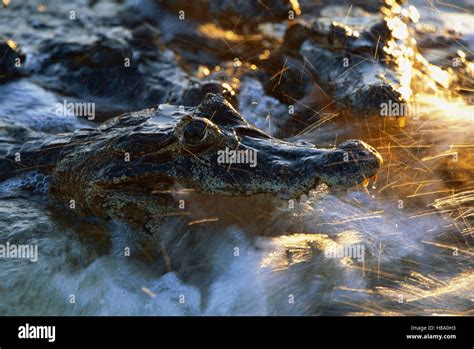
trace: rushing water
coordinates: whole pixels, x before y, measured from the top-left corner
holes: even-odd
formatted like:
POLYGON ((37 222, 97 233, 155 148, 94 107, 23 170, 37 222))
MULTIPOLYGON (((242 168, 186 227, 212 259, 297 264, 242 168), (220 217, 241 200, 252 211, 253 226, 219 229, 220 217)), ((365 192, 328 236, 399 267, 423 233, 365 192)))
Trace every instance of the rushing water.
MULTIPOLYGON (((400 128, 392 117, 364 119, 338 115, 298 138, 324 145, 351 138, 365 139, 382 153, 385 163, 376 182, 341 193, 328 192, 324 186, 295 202, 279 204, 276 209, 266 212, 265 224, 249 222, 243 225, 215 225, 211 222, 190 227, 182 221, 170 222, 152 237, 143 237, 120 222, 111 222, 108 228, 78 221, 51 205, 46 195, 48 178, 33 172, 0 183, 0 243, 38 245, 38 261, 9 258, 0 260, 0 315, 305 315, 337 315, 368 314, 389 315, 474 314, 474 273, 472 228, 474 200, 474 133, 473 106, 459 99, 420 96, 420 119, 408 120, 405 128, 400 128), (345 246, 353 246, 362 254, 349 256, 332 254, 345 246)), ((57 120, 52 108, 61 97, 29 81, 19 80, 0 86, 0 116, 2 124, 2 153, 12 144, 25 140, 69 130, 85 125, 70 115, 57 120)), ((262 88, 247 81, 241 97, 242 113, 251 117, 269 108, 282 108, 278 101, 266 96, 257 99, 265 105, 261 110, 253 108, 251 94, 263 93, 262 88)), ((252 198, 240 204, 252 208, 252 198)), ((238 216, 239 208, 229 207, 238 216)))

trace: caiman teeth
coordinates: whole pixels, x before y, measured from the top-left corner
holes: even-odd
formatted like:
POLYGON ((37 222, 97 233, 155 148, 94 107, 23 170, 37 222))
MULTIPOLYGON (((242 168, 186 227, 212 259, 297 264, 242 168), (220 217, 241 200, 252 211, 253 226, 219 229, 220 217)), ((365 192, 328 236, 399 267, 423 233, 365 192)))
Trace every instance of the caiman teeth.
POLYGON ((367 187, 369 184, 369 178, 365 178, 362 184, 363 184, 364 187, 367 187))
POLYGON ((374 191, 377 187, 377 182, 378 176, 379 175, 375 174, 369 178, 372 180, 372 188, 374 191))
POLYGON ((363 184, 364 187, 368 187, 370 183, 371 180, 372 182, 372 189, 376 189, 377 185, 377 181, 378 175, 376 174, 365 178, 362 184, 363 184))

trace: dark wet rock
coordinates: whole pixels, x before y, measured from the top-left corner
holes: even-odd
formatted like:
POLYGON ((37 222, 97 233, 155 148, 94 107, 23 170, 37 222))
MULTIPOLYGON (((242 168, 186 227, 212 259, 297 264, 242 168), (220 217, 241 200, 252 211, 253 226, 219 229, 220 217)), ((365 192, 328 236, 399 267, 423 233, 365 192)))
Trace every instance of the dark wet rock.
POLYGON ((418 92, 425 91, 429 93, 449 87, 448 73, 433 65, 420 54, 413 36, 413 24, 418 22, 419 14, 415 7, 404 8, 400 6, 403 1, 386 1, 380 9, 381 15, 368 13, 359 8, 329 6, 321 11, 321 17, 307 16, 303 15, 288 29, 281 51, 276 56, 280 63, 287 60, 289 77, 281 80, 281 85, 275 90, 285 90, 283 94, 300 101, 303 91, 307 100, 308 92, 298 88, 291 93, 291 87, 296 86, 290 77, 298 74, 292 70, 299 70, 302 77, 308 72, 319 86, 333 99, 338 110, 362 116, 381 115, 381 104, 400 103, 404 104, 412 102, 414 91, 418 92), (300 61, 299 66, 291 62, 295 60, 300 61))
POLYGON ((168 103, 191 105, 199 104, 206 92, 218 92, 219 84, 208 80, 204 81, 203 93, 199 93, 199 82, 193 79, 184 69, 180 58, 160 43, 161 34, 159 29, 148 24, 135 6, 117 2, 78 3, 72 8, 69 4, 45 0, 43 12, 38 11, 35 4, 14 2, 1 11, 0 26, 5 29, 6 35, 13 37, 24 47, 27 59, 24 70, 29 79, 42 87, 52 91, 69 102, 95 104, 96 121, 102 121, 121 113, 155 106, 161 103, 168 103), (20 16, 24 20, 16 21, 16 16, 20 16), (71 11, 74 11, 74 19, 71 19, 71 11), (129 19, 127 23, 122 22, 125 17, 129 19), (13 22, 15 29, 9 30, 13 22), (127 29, 124 24, 131 25, 127 29))
POLYGON ((161 33, 159 29, 147 23, 143 23, 136 27, 132 31, 132 37, 129 41, 131 46, 135 49, 138 49, 142 51, 149 51, 154 52, 159 46, 161 33))
POLYGON ((160 40, 163 45, 171 49, 177 53, 187 65, 194 69, 200 65, 204 65, 212 67, 220 65, 222 61, 231 60, 237 58, 243 61, 255 61, 258 56, 265 50, 276 46, 277 42, 272 38, 257 31, 246 35, 225 28, 218 23, 210 22, 201 22, 197 19, 185 17, 187 19, 181 21, 177 15, 169 11, 156 7, 151 14, 147 12, 143 12, 143 20, 149 21, 160 30, 160 40))
POLYGON ((186 75, 170 61, 165 59, 158 59, 154 61, 145 60, 141 54, 135 51, 124 42, 114 39, 103 38, 87 44, 49 41, 43 45, 42 51, 45 56, 42 66, 37 73, 39 77, 37 82, 48 88, 66 95, 74 96, 95 102, 99 99, 105 99, 108 106, 124 109, 145 107, 164 102, 177 102, 187 79, 186 75), (177 86, 180 82, 183 86, 177 86))
POLYGON ((223 88, 218 80, 201 80, 197 78, 191 78, 190 83, 187 88, 184 92, 182 98, 182 104, 188 106, 195 106, 199 104, 203 100, 207 93, 219 94, 223 92, 223 88))
POLYGON ((265 90, 265 82, 271 77, 266 73, 258 69, 256 65, 242 62, 226 61, 211 70, 205 68, 205 74, 201 71, 197 72, 198 77, 204 75, 213 80, 221 82, 225 97, 240 113, 246 116, 249 123, 265 131, 272 135, 283 138, 292 133, 288 127, 289 119, 293 116, 289 114, 288 106, 276 98, 268 94, 265 90))
POLYGON ((331 99, 320 87, 309 69, 304 68, 304 63, 299 58, 284 55, 277 51, 272 53, 265 59, 250 65, 253 69, 241 72, 247 65, 243 63, 240 68, 229 70, 224 63, 218 73, 210 74, 215 78, 222 80, 232 87, 236 94, 237 100, 234 104, 238 110, 248 116, 251 123, 280 138, 292 136, 307 128, 324 116, 322 111, 327 112, 331 111, 331 99), (228 74, 222 74, 223 70, 228 74))
POLYGON ((176 0, 158 0, 158 4, 173 12, 178 16, 180 11, 184 11, 184 15, 202 22, 217 20, 221 26, 235 30, 244 26, 255 26, 262 22, 287 20, 290 11, 296 12, 300 10, 295 9, 291 2, 287 0, 263 0, 259 1, 247 0, 220 0, 198 1, 176 0))
MULTIPOLYGON (((352 67, 356 67, 349 72, 347 67, 344 66, 344 60, 348 57, 347 53, 335 54, 329 50, 324 49, 308 41, 303 44, 301 48, 301 55, 307 59, 311 66, 309 69, 313 72, 317 79, 337 102, 339 109, 351 109, 352 112, 358 115, 371 115, 380 113, 380 105, 390 101, 397 102, 402 100, 401 95, 394 89, 393 85, 385 82, 381 77, 383 70, 377 63, 368 61, 366 57, 351 56, 350 60, 352 67)), ((395 79, 395 75, 390 78, 395 79)))
POLYGON ((21 67, 25 61, 26 57, 20 50, 17 46, 17 43, 12 40, 0 40, 0 84, 14 78, 21 76, 21 67))
POLYGON ((199 94, 199 82, 191 80, 189 76, 176 64, 176 58, 169 50, 161 51, 153 40, 159 33, 148 27, 139 27, 134 34, 129 43, 126 39, 100 37, 90 42, 58 42, 54 39, 46 42, 42 45, 41 50, 43 56, 40 68, 34 72, 33 79, 43 86, 67 96, 73 96, 86 101, 96 103, 99 113, 114 113, 139 109, 154 106, 161 103, 168 103, 194 105, 199 103, 195 96, 200 100, 207 91, 219 92, 217 88, 218 84, 211 81, 204 81, 203 92, 199 94))
MULTIPOLYGON (((302 15, 288 28, 281 48, 269 50, 270 54, 265 59, 255 61, 260 73, 258 79, 264 87, 264 94, 268 97, 275 98, 292 110, 294 114, 283 113, 275 120, 287 120, 279 125, 277 134, 284 137, 313 128, 324 118, 330 119, 339 113, 351 113, 361 116, 380 115, 382 103, 408 103, 414 91, 423 91, 427 86, 445 88, 444 82, 435 80, 430 71, 437 71, 419 52, 412 38, 413 33, 410 24, 418 19, 416 10, 410 9, 399 16, 395 15, 397 3, 387 4, 380 9, 384 15, 369 13, 359 7, 327 6, 320 11, 321 17, 302 15)), ((268 114, 264 113, 257 125, 264 125, 268 114)), ((236 88, 237 94, 242 90, 236 88)), ((258 95, 264 100, 264 95, 258 95)))
POLYGON ((238 97, 238 106, 241 113, 247 116, 247 121, 270 134, 282 134, 279 130, 283 129, 287 123, 290 116, 288 111, 288 107, 277 99, 266 94, 263 84, 256 78, 250 75, 246 75, 241 81, 238 97))
MULTIPOLYGON (((397 91, 395 86, 400 85, 396 75, 384 62, 386 54, 382 50, 385 43, 390 37, 390 32, 386 27, 385 22, 377 23, 368 28, 364 26, 360 28, 361 31, 328 18, 305 17, 298 20, 298 22, 288 30, 282 50, 292 59, 297 58, 301 60, 298 69, 304 77, 304 70, 311 73, 313 79, 336 100, 339 109, 350 109, 358 115, 364 115, 379 114, 381 103, 390 101, 400 101, 402 97, 397 91)), ((297 99, 302 97, 300 92, 289 94, 297 99)))
MULTIPOLYGON (((206 78, 204 74, 198 74, 201 68, 211 71, 210 79, 220 81, 224 86, 225 95, 235 107, 240 108, 239 103, 236 98, 240 92, 239 87, 239 79, 243 76, 242 67, 253 65, 259 71, 257 84, 265 87, 265 96, 254 96, 254 99, 273 100, 277 98, 274 102, 278 104, 285 103, 294 105, 294 101, 286 96, 286 86, 293 92, 298 91, 301 96, 305 95, 307 83, 315 80, 306 73, 303 82, 300 78, 300 72, 290 76, 289 71, 281 76, 271 80, 272 75, 283 65, 284 59, 278 54, 266 63, 261 61, 271 52, 275 52, 280 44, 287 26, 286 21, 282 23, 265 23, 266 27, 261 23, 258 29, 246 34, 236 31, 228 30, 218 22, 204 22, 199 19, 185 17, 185 20, 180 20, 177 14, 156 7, 155 22, 151 16, 145 17, 160 28, 160 39, 163 44, 177 52, 183 62, 201 79, 206 78), (279 80, 290 81, 274 86, 279 80), (280 26, 276 32, 275 26, 280 26), (213 68, 219 69, 213 72, 213 68)), ((283 112, 286 106, 282 105, 273 111, 270 116, 274 118, 275 126, 285 124, 284 120, 288 120, 288 113, 283 112)), ((306 119, 306 109, 296 104, 296 113, 289 119, 306 119)), ((255 125, 265 125, 268 113, 259 116, 253 113, 255 125)), ((290 133, 288 126, 279 136, 284 136, 290 133)), ((276 127, 270 127, 269 132, 277 131, 276 127)), ((249 101, 251 96, 247 96, 241 101, 249 101)), ((257 111, 255 105, 249 109, 257 111)), ((300 129, 304 123, 293 129, 300 129)), ((294 65, 299 65, 298 61, 294 60, 294 65)))
POLYGON ((324 113, 317 112, 322 108, 326 112, 331 110, 326 106, 332 102, 319 87, 308 69, 302 74, 302 62, 293 58, 286 58, 278 55, 268 57, 260 66, 248 63, 228 61, 223 63, 208 72, 208 78, 222 82, 226 98, 243 114, 247 116, 249 122, 254 125, 277 137, 284 138, 294 135, 318 120, 324 113))
POLYGON ((310 14, 314 16, 319 16, 323 10, 329 6, 333 5, 340 6, 349 6, 351 5, 363 9, 368 12, 378 12, 384 0, 335 0, 325 1, 303 0, 298 0, 302 13, 306 14, 310 14))

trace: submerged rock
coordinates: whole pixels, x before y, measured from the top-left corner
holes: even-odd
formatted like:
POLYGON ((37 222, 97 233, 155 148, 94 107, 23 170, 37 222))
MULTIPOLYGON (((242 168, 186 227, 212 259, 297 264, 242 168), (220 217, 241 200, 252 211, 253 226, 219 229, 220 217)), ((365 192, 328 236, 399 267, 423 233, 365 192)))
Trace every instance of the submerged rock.
POLYGON ((371 115, 380 113, 380 104, 391 100, 395 102, 402 101, 403 97, 396 88, 400 83, 394 70, 386 63, 386 55, 383 50, 385 43, 391 39, 391 32, 385 27, 383 22, 377 22, 375 18, 370 17, 361 25, 350 26, 328 17, 319 18, 303 16, 288 30, 282 50, 285 55, 301 59, 301 63, 298 68, 309 72, 316 81, 336 101, 338 109, 349 109, 357 115, 371 115))
POLYGON ((24 54, 19 50, 17 43, 12 40, 0 40, 0 83, 5 82, 13 78, 21 76, 21 67, 24 62, 26 58, 24 54))
MULTIPOLYGON (((77 3, 73 9, 70 5, 45 0, 42 12, 36 9, 37 5, 26 3, 14 2, 1 11, 0 25, 8 36, 14 38, 24 49, 27 60, 23 70, 26 77, 31 81, 58 94, 69 102, 94 104, 96 113, 95 121, 102 121, 125 112, 156 106, 161 103, 171 103, 179 105, 197 105, 208 92, 218 93, 222 91, 219 83, 209 79, 198 81, 185 71, 185 66, 179 57, 162 45, 160 30, 146 23, 133 6, 117 2, 99 4, 77 3), (15 22, 16 30, 9 30, 9 24, 15 22), (124 21, 128 13, 133 20, 124 21), (16 23, 16 15, 23 19, 16 23), (202 83, 202 93, 198 92, 202 83)), ((19 55, 23 63, 25 57, 11 47, 14 41, 2 46, 7 53, 0 63, 0 80, 18 75, 18 69, 10 63, 19 55)))
MULTIPOLYGON (((195 81, 191 82, 190 77, 175 63, 176 59, 170 51, 160 51, 156 46, 151 50, 140 51, 135 49, 125 39, 100 37, 90 42, 58 42, 54 39, 46 42, 42 45, 41 50, 43 57, 41 66, 34 74, 34 80, 41 85, 65 95, 69 95, 98 104, 97 108, 102 112, 119 112, 140 109, 163 103, 194 105, 198 103, 196 96, 201 98, 208 92, 219 92, 219 84, 208 80, 203 91, 199 96, 199 83, 195 81), (192 91, 186 91, 189 87, 192 91)), ((140 38, 134 38, 135 42, 140 38)), ((145 49, 149 48, 147 43, 145 49)))
MULTIPOLYGON (((280 69, 285 68, 285 73, 289 76, 280 80, 281 84, 274 91, 296 101, 311 94, 312 79, 328 93, 339 110, 363 116, 381 115, 382 104, 406 104, 413 101, 414 92, 428 91, 431 93, 440 89, 448 89, 450 82, 449 73, 431 64, 418 50, 411 24, 418 22, 420 15, 414 6, 402 7, 403 1, 386 1, 380 8, 381 15, 369 13, 359 8, 332 6, 322 9, 320 18, 305 14, 298 18, 288 30, 280 52, 274 54, 279 64, 273 65, 280 69), (300 81, 309 73, 310 77, 307 81, 299 86, 294 81, 296 76, 301 76, 300 81)), ((273 68, 275 74, 279 71, 273 68)))

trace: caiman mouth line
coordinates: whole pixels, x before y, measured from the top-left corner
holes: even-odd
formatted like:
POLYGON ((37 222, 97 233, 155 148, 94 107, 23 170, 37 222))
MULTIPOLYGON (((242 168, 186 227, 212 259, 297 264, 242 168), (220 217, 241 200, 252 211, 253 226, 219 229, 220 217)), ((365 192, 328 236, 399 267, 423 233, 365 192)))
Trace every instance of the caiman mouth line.
POLYGON ((70 134, 63 134, 45 141, 25 144, 21 149, 14 149, 0 164, 0 178, 11 176, 26 169, 34 169, 51 174, 50 195, 59 203, 68 206, 74 201, 74 212, 83 217, 94 216, 104 220, 119 219, 140 228, 148 224, 156 225, 158 217, 170 216, 190 204, 179 196, 199 195, 211 202, 218 198, 230 197, 239 198, 254 198, 258 195, 267 195, 281 199, 298 199, 323 183, 334 189, 349 188, 365 181, 376 174, 382 163, 382 159, 375 149, 361 140, 348 140, 332 148, 319 148, 312 145, 297 145, 274 138, 248 123, 221 95, 208 94, 199 106, 183 108, 178 106, 162 105, 156 110, 149 110, 122 115, 98 128, 82 129, 70 134), (246 163, 223 163, 219 154, 226 149, 248 151, 255 151, 256 160, 254 168, 246 163), (22 156, 21 164, 14 161, 14 156, 18 151, 22 156))

